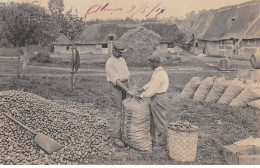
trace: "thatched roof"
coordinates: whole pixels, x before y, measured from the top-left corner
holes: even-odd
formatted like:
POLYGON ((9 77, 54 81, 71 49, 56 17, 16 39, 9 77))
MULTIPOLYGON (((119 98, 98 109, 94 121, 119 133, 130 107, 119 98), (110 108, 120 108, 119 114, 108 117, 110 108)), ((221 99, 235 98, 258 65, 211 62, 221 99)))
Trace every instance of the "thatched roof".
MULTIPOLYGON (((208 11, 200 16, 196 21, 192 27, 191 33, 194 33, 196 39, 202 40, 215 41, 229 39, 239 39, 243 33, 253 21, 257 18, 260 13, 260 0, 256 0, 234 6, 226 7, 215 10, 208 11)), ((245 39, 260 38, 260 18, 243 38, 245 39)))
MULTIPOLYGON (((79 44, 100 44, 105 43, 108 41, 108 37, 109 35, 113 35, 116 39, 119 39, 124 33, 130 29, 134 28, 136 27, 125 27, 119 26, 115 24, 93 24, 85 26, 85 29, 78 40, 74 43, 79 44)), ((71 42, 63 35, 62 35, 57 38, 55 43, 53 44, 70 44, 71 42)))
MULTIPOLYGON (((162 42, 166 42, 173 38, 177 35, 179 30, 175 24, 165 24, 145 23, 128 23, 130 24, 124 23, 104 23, 100 24, 95 24, 87 25, 84 31, 81 35, 78 41, 76 41, 76 44, 100 44, 105 43, 108 41, 108 37, 109 35, 113 35, 117 40, 125 33, 130 29, 134 29, 138 27, 143 25, 146 28, 153 31, 154 32, 159 34, 162 38, 162 42)), ((55 43, 54 44, 64 45, 72 43, 63 35, 62 35, 57 38, 55 43)))

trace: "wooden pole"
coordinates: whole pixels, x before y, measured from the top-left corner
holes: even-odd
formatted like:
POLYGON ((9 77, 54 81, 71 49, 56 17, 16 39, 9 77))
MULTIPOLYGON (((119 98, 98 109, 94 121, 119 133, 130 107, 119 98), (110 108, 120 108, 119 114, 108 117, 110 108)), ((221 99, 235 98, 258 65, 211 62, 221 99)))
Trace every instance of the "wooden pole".
POLYGON ((20 49, 18 53, 18 67, 17 71, 18 85, 19 90, 21 87, 21 83, 20 79, 21 75, 21 64, 22 66, 21 56, 23 53, 21 49, 20 49))
POLYGON ((20 72, 21 62, 21 58, 20 54, 22 53, 19 53, 18 56, 18 65, 17 76, 19 80, 20 78, 20 72))
POLYGON ((74 54, 74 44, 72 44, 72 52, 71 67, 71 89, 74 90, 75 89, 74 84, 75 83, 74 80, 75 67, 75 63, 74 59, 75 61, 74 54))
POLYGON ((26 67, 29 62, 29 58, 28 47, 28 43, 26 43, 24 47, 23 60, 23 68, 27 68, 26 67))
POLYGON ((244 37, 255 24, 260 18, 260 15, 258 15, 258 17, 251 23, 250 24, 240 37, 238 41, 234 46, 233 49, 234 50, 232 51, 237 50, 237 48, 238 48, 241 41, 242 41, 244 37))

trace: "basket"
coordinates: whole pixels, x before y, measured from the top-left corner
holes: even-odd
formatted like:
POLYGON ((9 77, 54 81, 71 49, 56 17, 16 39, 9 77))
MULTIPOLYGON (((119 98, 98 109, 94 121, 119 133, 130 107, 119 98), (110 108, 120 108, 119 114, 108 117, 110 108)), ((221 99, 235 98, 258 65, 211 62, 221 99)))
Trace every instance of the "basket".
POLYGON ((169 143, 168 141, 169 152, 170 158, 171 158, 177 161, 186 162, 194 162, 196 157, 197 148, 198 136, 198 132, 190 132, 192 133, 184 132, 177 132, 169 129, 168 133, 169 135, 169 143))

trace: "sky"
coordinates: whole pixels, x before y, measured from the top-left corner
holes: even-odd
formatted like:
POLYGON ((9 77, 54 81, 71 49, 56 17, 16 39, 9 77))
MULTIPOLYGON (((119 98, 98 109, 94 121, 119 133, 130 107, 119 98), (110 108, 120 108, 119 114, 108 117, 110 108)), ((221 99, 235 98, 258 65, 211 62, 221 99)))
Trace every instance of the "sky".
MULTIPOLYGON (((105 19, 123 19, 129 17, 129 18, 138 19, 152 18, 156 17, 160 19, 172 17, 184 17, 186 13, 193 11, 197 12, 204 9, 208 10, 213 9, 217 9, 221 7, 239 4, 250 1, 251 0, 64 0, 65 11, 69 10, 71 7, 77 10, 79 16, 86 17, 86 20, 105 19)), ((15 2, 33 2, 38 5, 48 8, 48 0, 0 0, 0 2, 14 1, 15 2)))

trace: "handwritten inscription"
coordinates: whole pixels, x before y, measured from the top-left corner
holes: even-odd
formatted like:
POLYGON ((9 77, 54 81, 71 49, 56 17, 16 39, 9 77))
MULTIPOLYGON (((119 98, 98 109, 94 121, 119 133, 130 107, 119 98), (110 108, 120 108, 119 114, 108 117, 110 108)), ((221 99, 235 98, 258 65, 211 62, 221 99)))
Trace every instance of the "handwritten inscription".
POLYGON ((100 4, 96 4, 88 8, 88 9, 85 14, 85 16, 93 14, 108 12, 112 15, 115 13, 113 12, 127 12, 125 13, 129 16, 128 17, 132 18, 138 14, 144 15, 144 17, 155 17, 157 18, 160 14, 164 13, 166 9, 162 7, 161 8, 162 3, 159 3, 155 5, 152 5, 148 2, 147 2, 142 5, 139 6, 135 5, 124 7, 113 8, 110 3, 100 4))
POLYGON ((96 14, 99 12, 108 12, 121 11, 124 9, 122 8, 109 8, 109 3, 104 4, 106 5, 101 5, 97 4, 92 6, 87 10, 86 15, 95 13, 96 14))

